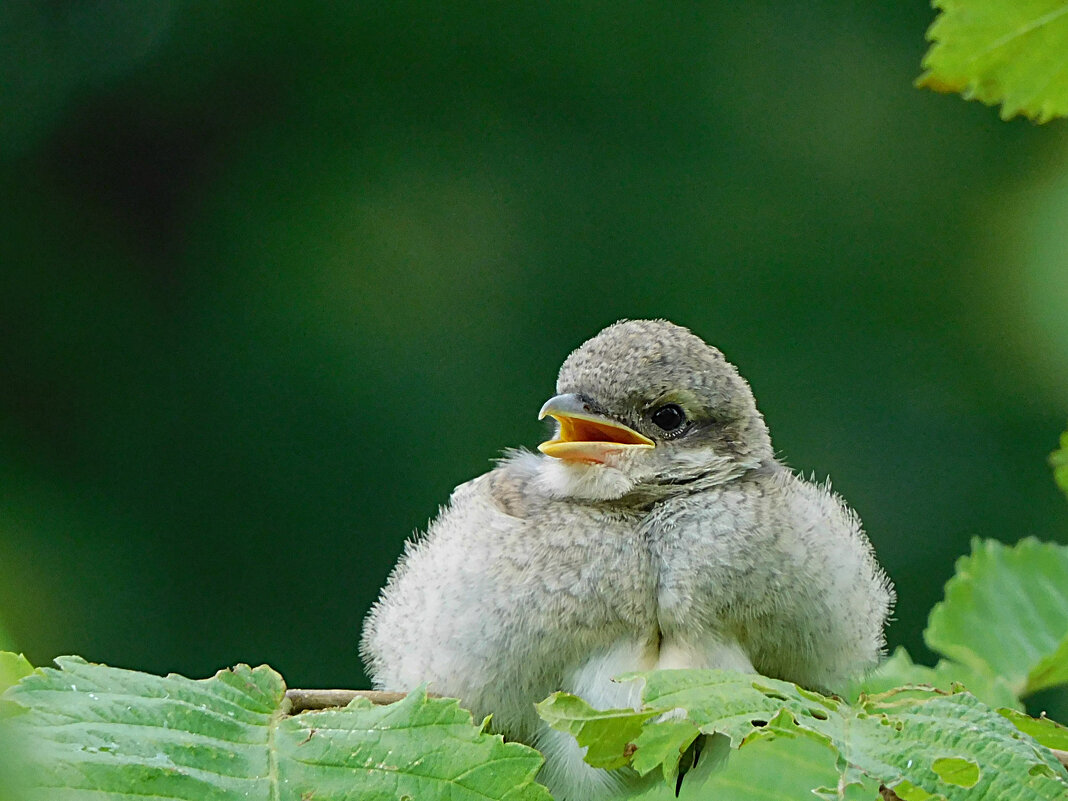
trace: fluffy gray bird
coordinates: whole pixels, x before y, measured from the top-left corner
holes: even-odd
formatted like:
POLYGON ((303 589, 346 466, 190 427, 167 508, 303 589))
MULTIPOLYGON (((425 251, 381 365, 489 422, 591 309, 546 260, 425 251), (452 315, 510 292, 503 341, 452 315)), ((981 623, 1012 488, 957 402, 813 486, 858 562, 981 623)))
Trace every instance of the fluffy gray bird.
POLYGON ((492 712, 495 730, 541 749, 547 761, 540 778, 560 801, 605 798, 633 777, 629 772, 589 768, 573 739, 542 724, 533 705, 557 690, 572 692, 603 708, 637 705, 639 686, 612 681, 622 673, 662 668, 720 668, 759 673, 828 690, 875 664, 884 646, 883 628, 893 600, 891 584, 877 563, 857 516, 829 487, 807 482, 778 462, 749 386, 722 354, 682 327, 658 319, 614 323, 572 353, 560 369, 556 393, 539 414, 557 421, 556 435, 533 452, 511 451, 493 471, 458 486, 425 535, 411 540, 365 624, 361 651, 376 688, 405 691, 428 681, 430 691, 459 699, 479 718, 492 712))

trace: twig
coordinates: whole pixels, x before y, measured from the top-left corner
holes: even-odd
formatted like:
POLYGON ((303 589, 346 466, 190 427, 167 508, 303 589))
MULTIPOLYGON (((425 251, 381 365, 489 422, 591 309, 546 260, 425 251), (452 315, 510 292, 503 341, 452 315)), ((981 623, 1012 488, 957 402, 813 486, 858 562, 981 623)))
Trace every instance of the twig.
POLYGON ((1051 749, 1052 752, 1057 759, 1068 769, 1068 751, 1064 750, 1055 749, 1051 749))
POLYGON ((385 705, 404 699, 405 693, 364 690, 330 689, 288 689, 285 694, 290 703, 290 714, 296 714, 306 711, 319 710, 345 706, 357 697, 367 698, 375 705, 385 705))

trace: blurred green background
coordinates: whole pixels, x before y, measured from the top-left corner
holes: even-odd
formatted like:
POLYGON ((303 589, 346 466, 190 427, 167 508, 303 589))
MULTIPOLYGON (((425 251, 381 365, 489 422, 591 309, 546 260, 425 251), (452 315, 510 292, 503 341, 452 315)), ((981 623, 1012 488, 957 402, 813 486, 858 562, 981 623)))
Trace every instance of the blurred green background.
POLYGON ((0 534, 0 619, 10 641, 38 665, 67 652, 125 667, 202 676, 238 661, 273 664, 293 686, 364 686, 356 645, 362 619, 411 531, 424 525, 455 485, 484 471, 505 446, 534 446, 546 431, 535 419, 566 353, 620 317, 666 316, 720 347, 751 382, 784 459, 800 470, 828 476, 860 513, 901 597, 889 640, 928 660, 919 633, 970 537, 1068 539, 1068 510, 1045 461, 1068 417, 1068 124, 1001 123, 994 109, 913 89, 932 13, 926 3, 484 3, 22 2, 0 4, 0 534))

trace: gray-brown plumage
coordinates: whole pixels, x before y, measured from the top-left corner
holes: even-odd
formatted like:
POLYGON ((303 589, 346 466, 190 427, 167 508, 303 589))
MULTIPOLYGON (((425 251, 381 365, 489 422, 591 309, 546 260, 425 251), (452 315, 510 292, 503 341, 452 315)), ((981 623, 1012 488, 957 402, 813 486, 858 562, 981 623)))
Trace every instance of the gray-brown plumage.
POLYGON ((406 690, 428 681, 432 692, 458 697, 479 717, 492 713, 496 730, 540 748, 548 758, 541 777, 560 800, 606 797, 631 774, 591 769, 572 739, 541 724, 533 705, 558 689, 577 693, 599 707, 636 705, 638 686, 611 681, 624 672, 662 668, 727 668, 761 673, 820 689, 832 688, 877 662, 893 594, 854 512, 827 487, 805 481, 779 463, 748 385, 718 351, 678 325, 657 321, 623 321, 604 330, 569 356, 560 370, 556 394, 541 410, 558 421, 556 437, 539 448, 544 453, 512 452, 492 471, 458 487, 424 537, 412 539, 366 623, 361 647, 369 672, 379 689, 406 690))

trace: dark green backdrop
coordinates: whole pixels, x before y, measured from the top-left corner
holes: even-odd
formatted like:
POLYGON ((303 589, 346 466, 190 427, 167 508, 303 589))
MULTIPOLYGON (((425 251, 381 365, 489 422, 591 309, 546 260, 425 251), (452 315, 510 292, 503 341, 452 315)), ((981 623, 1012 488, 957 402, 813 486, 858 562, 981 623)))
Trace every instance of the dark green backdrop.
POLYGON ((272 663, 295 685, 363 685, 356 646, 361 620, 411 530, 423 526, 454 485, 485 470, 505 446, 534 446, 545 432, 535 417, 568 350, 617 317, 663 316, 688 326, 723 350, 751 381, 781 453, 795 468, 827 476, 860 512, 901 597, 889 639, 928 659, 919 639, 926 615, 971 537, 1068 539, 1068 510, 1044 463, 1068 415, 1068 125, 1000 121, 995 110, 913 89, 932 12, 924 3, 337 3, 265 9, 255 2, 11 2, 0 4, 0 183, 0 619, 11 641, 38 665, 63 652, 151 671, 203 675, 238 661, 272 663))

